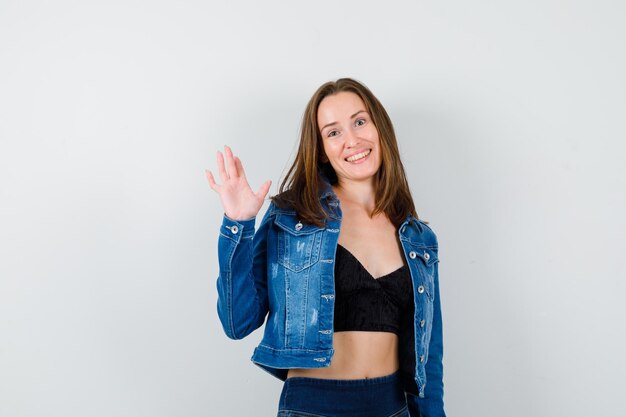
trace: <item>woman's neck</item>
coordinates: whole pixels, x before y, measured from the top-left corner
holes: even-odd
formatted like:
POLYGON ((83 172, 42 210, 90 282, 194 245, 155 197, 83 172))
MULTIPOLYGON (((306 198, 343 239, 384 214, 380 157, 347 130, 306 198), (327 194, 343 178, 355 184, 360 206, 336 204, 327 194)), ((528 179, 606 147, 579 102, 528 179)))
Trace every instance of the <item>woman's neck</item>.
POLYGON ((337 184, 333 185, 333 190, 339 199, 342 202, 360 207, 370 213, 374 210, 376 202, 373 181, 362 181, 340 180, 337 184))

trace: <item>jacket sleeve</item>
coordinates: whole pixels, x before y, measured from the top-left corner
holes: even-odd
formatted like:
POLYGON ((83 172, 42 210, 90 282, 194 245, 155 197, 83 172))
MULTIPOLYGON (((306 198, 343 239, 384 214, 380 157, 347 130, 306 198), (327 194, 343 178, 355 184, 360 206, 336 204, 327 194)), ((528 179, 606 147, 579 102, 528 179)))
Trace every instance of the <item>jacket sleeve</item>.
POLYGON ((445 417, 443 397, 443 343, 441 307, 438 274, 438 263, 435 263, 434 285, 435 295, 433 309, 433 321, 427 361, 425 366, 426 378, 426 382, 423 399, 407 393, 407 401, 411 417, 445 417))
POLYGON ((248 335, 262 325, 269 309, 267 283, 267 238, 274 216, 274 206, 271 202, 255 234, 254 230, 255 218, 244 220, 235 221, 224 215, 218 241, 218 252, 219 274, 217 280, 218 299, 217 304, 218 315, 226 335, 232 339, 241 339, 248 335))

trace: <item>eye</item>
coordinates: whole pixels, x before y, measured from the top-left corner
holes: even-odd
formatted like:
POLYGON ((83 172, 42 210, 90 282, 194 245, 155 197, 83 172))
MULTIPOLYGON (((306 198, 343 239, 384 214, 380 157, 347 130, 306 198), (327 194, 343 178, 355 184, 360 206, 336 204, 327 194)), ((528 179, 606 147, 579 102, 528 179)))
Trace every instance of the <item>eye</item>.
POLYGON ((357 119, 355 123, 358 126, 362 126, 366 122, 364 118, 359 118, 361 119, 357 119))
POLYGON ((327 133, 328 138, 329 137, 337 136, 336 135, 338 132, 335 130, 333 130, 327 133))

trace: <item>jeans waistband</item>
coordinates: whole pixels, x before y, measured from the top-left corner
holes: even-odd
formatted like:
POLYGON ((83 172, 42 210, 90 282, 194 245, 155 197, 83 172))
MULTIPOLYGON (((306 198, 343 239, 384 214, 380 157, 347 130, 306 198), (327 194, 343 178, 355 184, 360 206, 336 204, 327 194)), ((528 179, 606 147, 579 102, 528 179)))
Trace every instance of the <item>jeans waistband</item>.
POLYGON ((380 377, 361 379, 344 380, 303 377, 289 377, 284 383, 279 403, 279 416, 284 417, 296 416, 335 417, 393 417, 408 416, 407 405, 399 370, 392 374, 380 377))
POLYGON ((300 377, 290 377, 286 379, 285 383, 292 385, 306 384, 307 385, 318 385, 343 387, 352 386, 365 386, 383 384, 391 384, 400 383, 400 372, 399 370, 391 374, 379 377, 360 379, 328 379, 322 378, 300 377))

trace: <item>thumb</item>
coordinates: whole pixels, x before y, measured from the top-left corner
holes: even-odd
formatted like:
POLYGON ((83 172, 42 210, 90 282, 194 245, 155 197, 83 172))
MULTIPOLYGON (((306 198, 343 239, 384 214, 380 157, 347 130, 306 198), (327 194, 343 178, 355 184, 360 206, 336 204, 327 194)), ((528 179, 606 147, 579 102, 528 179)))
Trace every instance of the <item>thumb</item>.
POLYGON ((271 184, 271 180, 267 180, 261 185, 257 193, 256 192, 257 197, 259 197, 264 200, 270 188, 271 184))

